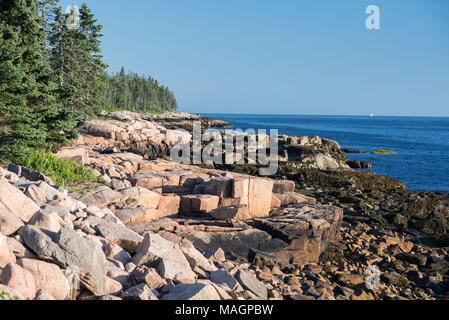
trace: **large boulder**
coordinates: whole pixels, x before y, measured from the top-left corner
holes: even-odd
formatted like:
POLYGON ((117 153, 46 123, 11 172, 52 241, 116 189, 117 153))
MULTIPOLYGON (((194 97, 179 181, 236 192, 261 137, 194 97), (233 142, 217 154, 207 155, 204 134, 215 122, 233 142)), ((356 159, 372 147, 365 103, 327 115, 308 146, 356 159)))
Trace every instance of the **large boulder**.
POLYGON ((4 178, 0 178, 0 207, 3 207, 7 209, 12 213, 21 218, 24 222, 28 222, 31 217, 40 209, 38 205, 33 201, 25 195, 18 189, 13 186, 4 178))
POLYGON ((269 250, 267 252, 298 265, 302 265, 306 263, 314 263, 318 262, 319 257, 328 247, 331 241, 334 240, 341 225, 343 216, 343 210, 337 207, 308 203, 303 203, 283 209, 282 215, 261 219, 255 219, 252 224, 259 229, 263 230, 270 234, 273 238, 277 238, 290 245, 287 247, 269 250))
POLYGON ((25 258, 17 260, 17 264, 29 271, 33 276, 37 290, 42 290, 48 293, 53 297, 58 300, 63 300, 67 298, 70 290, 68 282, 65 277, 63 272, 61 270, 57 265, 38 260, 32 259, 28 259, 25 258))
POLYGON ((47 199, 43 190, 37 186, 33 184, 32 184, 28 186, 25 192, 26 197, 27 196, 35 202, 38 203, 43 203, 47 201, 47 199))
POLYGON ((141 222, 146 220, 147 214, 147 209, 142 205, 137 206, 139 207, 123 209, 119 210, 115 210, 115 214, 117 218, 119 218, 122 223, 127 224, 134 222, 141 222))
POLYGON ((8 264, 2 271, 0 277, 0 283, 6 286, 18 291, 25 299, 30 300, 35 298, 36 292, 36 288, 33 276, 29 271, 16 264, 8 264))
POLYGON ((273 193, 281 193, 294 192, 295 188, 295 183, 294 181, 286 180, 273 180, 273 193))
POLYGON ((131 288, 124 292, 121 296, 124 300, 158 300, 157 293, 157 291, 151 290, 149 286, 144 283, 135 286, 131 288))
POLYGON ((0 235, 0 269, 11 263, 15 263, 16 262, 16 258, 10 247, 9 248, 7 237, 1 234, 0 235))
POLYGON ((228 206, 215 209, 209 213, 210 216, 217 220, 239 220, 244 221, 252 218, 251 217, 249 213, 247 205, 230 205, 232 206, 228 206))
POLYGON ((105 222, 98 223, 95 227, 99 235, 123 248, 125 250, 130 253, 136 252, 140 244, 143 239, 143 237, 130 229, 122 225, 112 222, 105 222))
POLYGON ((271 207, 272 194, 273 186, 273 182, 267 179, 250 179, 249 183, 248 200, 248 207, 249 213, 251 217, 268 217, 271 207))
POLYGON ((224 198, 231 197, 232 193, 233 185, 233 178, 217 177, 212 179, 206 184, 204 191, 204 193, 217 196, 220 198, 224 198))
POLYGON ((235 277, 240 284, 243 288, 250 291, 258 297, 267 300, 268 296, 268 291, 266 286, 260 281, 251 273, 247 271, 243 270, 238 270, 235 275, 235 277))
POLYGON ((156 209, 158 206, 161 199, 161 194, 141 187, 132 187, 134 188, 130 188, 122 190, 121 191, 122 193, 129 196, 132 199, 136 200, 138 205, 144 205, 146 209, 156 209))
POLYGON ((158 219, 161 218, 168 216, 174 215, 179 213, 180 205, 180 196, 179 196, 175 194, 165 194, 165 195, 161 197, 160 201, 157 208, 156 217, 154 217, 158 219))
POLYGON ((98 121, 86 121, 80 126, 79 130, 84 133, 88 134, 95 137, 101 137, 109 139, 116 139, 122 131, 126 131, 113 123, 98 121))
POLYGON ((179 244, 182 251, 190 264, 192 268, 197 267, 201 268, 201 269, 209 272, 216 271, 217 269, 213 263, 208 259, 203 256, 193 245, 190 241, 186 239, 182 239, 179 244))
POLYGON ((213 283, 227 287, 229 290, 233 291, 237 289, 238 289, 239 285, 238 281, 235 278, 235 277, 226 270, 222 269, 218 270, 210 273, 210 279, 213 283))
POLYGON ((107 257, 119 261, 124 265, 126 265, 130 260, 131 259, 130 254, 118 245, 112 242, 113 241, 108 241, 106 245, 104 247, 104 252, 106 256, 107 257))
POLYGON ((63 219, 54 211, 48 211, 46 212, 42 210, 38 212, 31 218, 29 222, 30 224, 38 226, 43 229, 46 230, 57 233, 65 223, 63 219))
POLYGON ((157 290, 161 288, 168 283, 167 282, 167 281, 160 276, 155 269, 146 267, 147 266, 137 266, 132 273, 132 274, 135 280, 139 283, 144 283, 148 285, 150 289, 155 290, 157 290))
POLYGON ((189 263, 183 253, 178 244, 169 241, 154 233, 146 232, 144 239, 139 246, 138 251, 132 259, 132 262, 137 265, 147 265, 151 267, 155 267, 163 278, 171 280, 186 281, 194 281, 195 275, 191 269, 189 263))
POLYGON ((5 208, 0 206, 0 234, 2 234, 6 236, 13 234, 18 230, 24 225, 22 220, 17 216, 5 208))
POLYGON ((121 193, 114 191, 108 186, 101 185, 96 187, 91 191, 82 195, 77 199, 88 206, 96 206, 100 208, 105 208, 108 204, 119 201, 123 196, 121 193))
POLYGON ((305 202, 309 202, 316 203, 316 199, 313 198, 308 196, 303 195, 299 193, 289 192, 285 192, 287 193, 279 193, 275 194, 276 196, 280 201, 280 205, 283 206, 287 206, 293 204, 297 204, 305 202))
POLYGON ((20 233, 26 245, 31 249, 42 259, 52 261, 63 268, 74 266, 80 269, 80 279, 82 284, 93 293, 100 296, 106 294, 106 259, 100 244, 93 240, 82 237, 78 232, 71 230, 64 226, 59 233, 53 233, 31 225, 28 225, 21 229, 20 233))
POLYGON ((254 248, 259 249, 266 244, 269 243, 272 238, 267 232, 256 229, 244 229, 246 230, 222 231, 210 232, 204 231, 184 232, 179 234, 193 242, 195 248, 203 252, 214 250, 220 248, 228 255, 246 258, 250 249, 254 248))
POLYGON ((168 293, 161 297, 161 300, 206 300, 220 300, 220 297, 214 287, 211 285, 200 283, 194 284, 180 284, 172 288, 168 293))
POLYGON ((82 165, 85 165, 89 163, 89 159, 88 150, 84 147, 65 147, 58 151, 55 155, 57 157, 61 159, 65 159, 75 161, 82 165))
POLYGON ((32 251, 27 248, 19 241, 13 237, 7 237, 7 242, 9 247, 16 258, 37 258, 37 257, 32 251))
POLYGON ((155 188, 162 187, 163 183, 163 178, 152 171, 145 170, 143 171, 139 171, 132 175, 130 179, 131 182, 134 187, 142 187, 150 190, 155 188))
POLYGON ((196 194, 194 195, 188 195, 181 197, 181 200, 180 204, 181 208, 181 212, 185 215, 189 215, 193 213, 201 214, 208 213, 217 208, 218 208, 220 198, 216 195, 202 194, 196 194))

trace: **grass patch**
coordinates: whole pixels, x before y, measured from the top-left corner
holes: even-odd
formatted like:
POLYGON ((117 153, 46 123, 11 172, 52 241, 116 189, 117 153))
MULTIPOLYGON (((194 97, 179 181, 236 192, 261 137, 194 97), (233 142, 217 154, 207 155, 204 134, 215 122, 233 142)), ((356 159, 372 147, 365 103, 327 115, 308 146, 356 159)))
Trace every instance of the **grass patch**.
POLYGON ((388 155, 397 154, 397 152, 390 150, 375 150, 375 151, 371 153, 373 154, 383 154, 388 155))
POLYGON ((39 151, 32 151, 30 156, 16 159, 15 164, 20 165, 29 169, 40 172, 52 179, 54 183, 60 186, 75 183, 91 181, 95 181, 97 180, 92 170, 84 167, 75 161, 60 159, 50 153, 39 151))

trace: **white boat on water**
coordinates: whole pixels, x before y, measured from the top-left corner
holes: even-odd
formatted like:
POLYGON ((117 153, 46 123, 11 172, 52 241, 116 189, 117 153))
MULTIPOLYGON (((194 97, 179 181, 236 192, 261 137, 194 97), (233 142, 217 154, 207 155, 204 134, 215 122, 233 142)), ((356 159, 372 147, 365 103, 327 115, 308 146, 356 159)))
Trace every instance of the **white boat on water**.
POLYGON ((374 117, 374 114, 372 113, 371 112, 370 117, 374 117))

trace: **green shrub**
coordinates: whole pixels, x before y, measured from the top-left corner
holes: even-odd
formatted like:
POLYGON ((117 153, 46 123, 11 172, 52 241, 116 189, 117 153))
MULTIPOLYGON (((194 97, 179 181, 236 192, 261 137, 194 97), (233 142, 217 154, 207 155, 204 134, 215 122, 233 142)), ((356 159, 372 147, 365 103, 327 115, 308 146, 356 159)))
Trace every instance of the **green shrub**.
POLYGON ((74 161, 60 159, 50 153, 39 151, 32 151, 29 156, 16 159, 14 163, 25 167, 32 170, 40 172, 51 178, 56 185, 64 185, 81 182, 92 181, 96 181, 96 178, 92 170, 88 169, 74 161))

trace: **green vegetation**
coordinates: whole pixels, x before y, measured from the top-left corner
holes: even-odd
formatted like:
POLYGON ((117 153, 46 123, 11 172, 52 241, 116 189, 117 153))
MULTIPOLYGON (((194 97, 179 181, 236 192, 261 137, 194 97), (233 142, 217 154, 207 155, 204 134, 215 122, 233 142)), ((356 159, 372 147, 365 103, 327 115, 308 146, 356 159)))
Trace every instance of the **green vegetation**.
POLYGON ((388 150, 375 150, 375 151, 371 153, 373 154, 383 154, 387 155, 398 154, 394 151, 388 150))
POLYGON ((123 66, 121 71, 115 75, 109 76, 108 81, 109 85, 104 97, 107 105, 106 109, 111 111, 118 110, 128 110, 137 112, 152 113, 162 113, 166 111, 175 111, 177 108, 177 102, 173 93, 166 87, 159 84, 158 81, 150 77, 140 76, 134 73, 130 73, 126 74, 123 66))
POLYGON ((0 300, 17 300, 21 299, 17 296, 12 296, 7 292, 1 289, 0 290, 0 300))
POLYGON ((45 31, 41 28, 37 2, 32 0, 2 0, 0 4, 0 152, 0 158, 12 159, 25 156, 28 148, 41 148, 68 143, 70 139, 76 137, 74 130, 76 123, 74 114, 61 107, 53 72, 49 66, 45 44, 45 31))
POLYGON ((103 27, 99 25, 87 5, 83 4, 79 10, 80 28, 76 29, 68 29, 66 25, 66 21, 69 15, 62 13, 62 8, 57 6, 51 7, 52 19, 47 29, 48 37, 48 44, 50 52, 49 58, 51 66, 55 74, 60 95, 60 101, 64 108, 73 112, 77 112, 81 117, 98 114, 106 106, 102 95, 107 87, 107 77, 105 70, 108 66, 102 62, 102 58, 100 46, 101 31, 103 27))
POLYGON ((50 153, 36 151, 32 151, 30 156, 17 159, 16 163, 30 169, 41 172, 49 177, 58 185, 65 185, 73 183, 89 181, 96 181, 96 178, 92 170, 88 169, 74 161, 64 160, 66 159, 60 159, 50 153))
POLYGON ((176 110, 177 106, 173 93, 166 87, 160 85, 156 80, 131 74, 126 75, 123 69, 119 74, 110 76, 106 72, 107 65, 103 62, 100 48, 102 27, 97 21, 87 5, 83 4, 79 10, 79 29, 69 29, 66 24, 67 18, 74 13, 64 14, 58 0, 1 0, 0 6, 0 162, 15 161, 31 155, 29 150, 54 150, 63 145, 70 144, 71 140, 77 137, 76 126, 79 120, 92 116, 98 116, 102 110, 127 110, 158 113, 168 110, 176 110))

